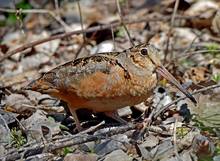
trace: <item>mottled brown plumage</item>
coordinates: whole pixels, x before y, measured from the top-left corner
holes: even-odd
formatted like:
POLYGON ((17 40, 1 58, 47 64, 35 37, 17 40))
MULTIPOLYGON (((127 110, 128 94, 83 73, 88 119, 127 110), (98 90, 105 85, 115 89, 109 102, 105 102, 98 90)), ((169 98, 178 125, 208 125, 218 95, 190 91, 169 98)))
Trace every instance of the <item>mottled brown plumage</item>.
POLYGON ((80 58, 61 65, 51 70, 35 81, 29 84, 28 89, 35 90, 44 93, 46 93, 59 99, 66 101, 71 112, 76 122, 77 128, 81 128, 75 112, 77 109, 84 108, 90 109, 97 112, 104 112, 109 116, 121 122, 126 122, 117 116, 116 110, 123 107, 137 104, 142 102, 147 99, 156 85, 158 80, 157 77, 157 73, 161 74, 169 80, 188 96, 191 100, 195 102, 195 99, 185 90, 181 86, 175 79, 162 65, 158 56, 158 50, 150 44, 142 44, 120 52, 101 53, 88 57, 80 58))

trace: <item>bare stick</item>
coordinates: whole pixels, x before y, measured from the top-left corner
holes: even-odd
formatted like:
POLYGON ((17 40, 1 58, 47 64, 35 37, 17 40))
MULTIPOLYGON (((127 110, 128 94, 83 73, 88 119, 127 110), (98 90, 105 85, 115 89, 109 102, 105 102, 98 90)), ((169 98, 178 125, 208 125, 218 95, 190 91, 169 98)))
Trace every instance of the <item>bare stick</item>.
POLYGON ((54 0, 55 8, 58 15, 60 16, 60 12, 58 0, 54 0))
POLYGON ((213 52, 220 52, 220 49, 215 49, 211 50, 201 50, 189 52, 187 54, 177 57, 177 59, 183 59, 188 58, 192 56, 197 54, 201 54, 213 52))
POLYGON ((174 9, 173 12, 171 19, 171 25, 168 32, 168 37, 166 45, 165 54, 164 62, 166 62, 167 57, 169 48, 171 34, 173 29, 175 19, 177 10, 179 5, 179 0, 176 0, 175 3, 174 9))
POLYGON ((188 47, 180 54, 180 56, 175 57, 175 62, 179 61, 177 60, 183 57, 189 50, 190 52, 190 50, 193 46, 194 42, 199 38, 197 37, 201 37, 197 35, 192 41, 188 47))
MULTIPOLYGON (((0 57, 0 62, 1 62, 13 55, 19 52, 23 51, 27 49, 38 45, 43 43, 57 39, 59 39, 67 37, 78 34, 80 34, 84 31, 80 30, 76 30, 76 31, 69 32, 53 36, 39 40, 34 41, 29 43, 27 43, 17 48, 6 53, 4 56, 0 57)), ((111 28, 112 25, 112 27, 116 27, 122 24, 119 22, 115 22, 115 23, 104 25, 97 26, 89 28, 83 32, 88 33, 89 33, 100 30, 111 28)), ((146 17, 143 19, 130 21, 124 22, 127 24, 131 24, 140 23, 148 21, 168 21, 170 18, 170 16, 166 16, 168 17, 152 18, 146 17)), ((192 19, 196 17, 182 16, 177 17, 180 19, 192 19)))
POLYGON ((50 11, 48 11, 52 13, 51 16, 61 24, 64 28, 64 29, 68 29, 66 30, 71 31, 71 27, 64 22, 61 17, 61 14, 59 6, 58 0, 54 0, 55 7, 56 13, 55 15, 54 12, 50 11))
POLYGON ((83 36, 84 44, 86 43, 86 39, 84 30, 83 23, 82 13, 81 9, 80 2, 81 1, 77 0, 77 4, 79 12, 80 18, 81 29, 82 31, 83 36))
MULTIPOLYGON (((15 160, 20 159, 23 155, 25 159, 26 158, 35 155, 48 152, 51 152, 58 149, 62 149, 62 148, 81 144, 92 141, 102 140, 112 136, 115 135, 124 133, 128 131, 137 129, 137 125, 130 125, 122 126, 115 128, 109 128, 109 130, 106 130, 96 135, 80 134, 73 135, 69 136, 63 136, 63 138, 57 140, 45 142, 38 143, 30 145, 27 148, 26 146, 19 149, 14 149, 12 150, 7 154, 3 156, 0 156, 0 160, 6 160, 4 161, 15 160)), ((148 130, 156 133, 167 134, 162 128, 154 126, 150 126, 149 125, 148 130)))
POLYGON ((65 28, 71 29, 59 16, 57 17, 55 13, 49 10, 43 9, 21 9, 17 10, 11 9, 0 8, 0 12, 15 13, 37 13, 44 14, 48 14, 52 17, 58 22, 65 28))
POLYGON ((98 135, 77 134, 72 136, 65 137, 61 139, 54 141, 49 141, 46 143, 40 143, 32 145, 32 146, 21 148, 18 150, 13 150, 9 152, 10 153, 0 157, 0 160, 4 159, 5 161, 21 159, 20 158, 23 156, 27 157, 42 153, 43 152, 49 152, 66 147, 74 145, 78 145, 87 142, 105 139, 108 135, 109 137, 118 134, 123 133, 127 131, 131 130, 135 128, 135 125, 130 125, 132 126, 126 126, 115 128, 106 132, 102 133, 98 135))
MULTIPOLYGON (((186 99, 188 97, 184 96, 182 97, 181 97, 177 99, 163 107, 157 112, 155 113, 154 118, 158 117, 161 113, 165 111, 171 106, 182 100, 186 99)), ((206 91, 216 88, 220 87, 220 84, 215 84, 217 85, 213 85, 206 87, 203 88, 198 90, 191 93, 192 95, 196 95, 196 94, 206 91)))
POLYGON ((193 46, 194 42, 200 37, 200 35, 196 35, 195 37, 187 48, 187 49, 184 50, 183 54, 180 55, 182 55, 186 54, 193 46))
POLYGON ((171 27, 173 27, 175 19, 176 14, 179 4, 179 0, 176 0, 175 4, 174 9, 171 20, 171 27))
POLYGON ((121 23, 128 36, 130 42, 132 46, 136 46, 135 45, 133 41, 127 28, 124 22, 124 20, 122 16, 120 4, 119 0, 116 0, 117 8, 121 23))
POLYGON ((80 53, 84 47, 84 43, 82 44, 81 44, 77 51, 76 51, 74 59, 77 59, 80 53))
MULTIPOLYGON (((66 37, 77 34, 81 34, 82 32, 82 30, 76 30, 78 31, 74 31, 66 33, 53 36, 43 39, 35 41, 34 41, 30 43, 25 44, 13 50, 8 52, 3 56, 0 58, 0 62, 1 62, 7 58, 19 52, 23 51, 27 49, 43 43, 57 39, 65 38, 66 37)), ((101 30, 111 27, 108 25, 104 25, 102 26, 97 26, 90 28, 85 31, 85 33, 89 33, 94 31, 101 30)), ((119 24, 120 23, 115 23, 114 26, 118 26, 119 24)))
POLYGON ((113 43, 113 51, 117 50, 116 49, 115 39, 114 34, 114 30, 111 24, 111 31, 113 43))
POLYGON ((78 134, 84 134, 89 133, 94 131, 101 126, 105 124, 105 121, 103 121, 98 124, 89 128, 89 129, 83 131, 78 134))

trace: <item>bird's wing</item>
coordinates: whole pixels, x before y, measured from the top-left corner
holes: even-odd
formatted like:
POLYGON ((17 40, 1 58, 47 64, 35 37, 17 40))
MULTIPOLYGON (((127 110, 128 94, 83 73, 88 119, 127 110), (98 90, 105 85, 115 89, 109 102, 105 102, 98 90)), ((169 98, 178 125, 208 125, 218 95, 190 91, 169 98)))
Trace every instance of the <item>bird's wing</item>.
MULTIPOLYGON (((41 78, 41 84, 45 84, 53 89, 61 90, 71 92, 83 97, 102 97, 104 96, 109 97, 113 97, 119 95, 122 91, 126 85, 124 84, 125 80, 129 78, 129 74, 126 70, 117 60, 114 55, 108 54, 101 54, 99 55, 94 55, 94 56, 77 59, 74 61, 69 62, 59 66, 53 69, 47 73, 41 78)), ((117 53, 112 53, 115 54, 117 53)))

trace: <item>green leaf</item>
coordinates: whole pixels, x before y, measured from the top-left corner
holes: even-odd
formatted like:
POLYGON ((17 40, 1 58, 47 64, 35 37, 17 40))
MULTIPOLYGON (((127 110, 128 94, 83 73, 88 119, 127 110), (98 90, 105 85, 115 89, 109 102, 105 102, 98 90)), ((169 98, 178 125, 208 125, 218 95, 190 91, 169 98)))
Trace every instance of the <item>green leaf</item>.
POLYGON ((212 77, 212 80, 216 82, 216 83, 220 82, 220 73, 216 73, 218 74, 214 74, 212 77))
POLYGON ((62 124, 59 125, 61 126, 59 126, 61 130, 69 130, 69 128, 62 124))
POLYGON ((16 4, 16 8, 19 9, 31 9, 32 7, 27 1, 23 0, 22 1, 16 4))
POLYGON ((220 48, 219 44, 215 43, 209 43, 205 45, 205 47, 208 51, 208 53, 215 55, 220 53, 220 48))
POLYGON ((6 22, 8 25, 12 25, 16 23, 17 19, 15 13, 9 13, 7 18, 6 22))
POLYGON ((121 27, 117 30, 116 35, 116 37, 124 37, 125 35, 124 29, 125 28, 121 27))
POLYGON ((19 148, 26 143, 26 140, 22 134, 21 130, 16 130, 18 129, 14 128, 11 130, 11 144, 15 146, 17 148, 19 148))
POLYGON ((73 153, 74 150, 72 148, 68 147, 64 147, 63 150, 63 155, 65 156, 70 153, 73 153))

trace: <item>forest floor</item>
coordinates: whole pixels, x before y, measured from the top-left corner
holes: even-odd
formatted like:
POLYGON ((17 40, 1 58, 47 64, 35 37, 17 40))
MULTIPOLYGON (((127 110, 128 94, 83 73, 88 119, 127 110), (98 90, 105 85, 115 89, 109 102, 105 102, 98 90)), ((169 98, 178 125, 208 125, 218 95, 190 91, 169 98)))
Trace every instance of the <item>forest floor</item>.
POLYGON ((47 0, 42 1, 30 0, 21 0, 19 1, 8 1, 0 2, 0 91, 0 160, 56 160, 123 161, 131 160, 168 161, 220 161, 220 156, 220 27, 220 2, 216 0, 94 0, 69 1, 47 0), (197 100, 197 104, 194 104, 165 79, 161 78, 151 95, 145 102, 134 106, 128 106, 118 110, 119 116, 126 120, 129 124, 123 125, 107 117, 101 113, 95 113, 85 110, 78 110, 77 114, 84 130, 80 132, 75 131, 75 123, 67 107, 66 103, 49 95, 30 90, 24 90, 29 83, 60 64, 83 57, 105 52, 120 52, 131 47, 143 43, 148 43, 159 49, 159 58, 165 67, 197 100))

